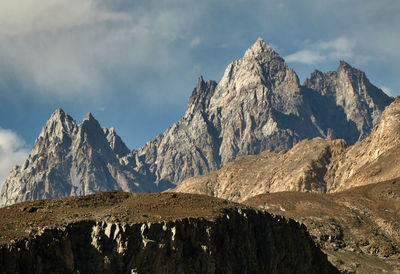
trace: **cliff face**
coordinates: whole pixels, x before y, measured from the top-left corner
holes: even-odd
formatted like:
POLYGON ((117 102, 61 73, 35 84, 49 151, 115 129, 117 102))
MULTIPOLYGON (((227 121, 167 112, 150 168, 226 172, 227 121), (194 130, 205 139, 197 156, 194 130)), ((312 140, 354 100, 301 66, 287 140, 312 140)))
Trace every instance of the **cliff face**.
POLYGON ((368 137, 350 147, 343 153, 334 159, 329 167, 326 175, 326 179, 329 183, 328 190, 334 192, 339 191, 353 187, 396 178, 400 175, 400 165, 398 164, 400 160, 400 97, 397 97, 395 101, 389 106, 385 110, 379 122, 368 137))
POLYGON ((28 202, 0 209, 0 215, 11 215, 2 226, 0 251, 0 273, 52 273, 56 272, 71 273, 270 273, 339 273, 328 261, 325 255, 316 247, 303 226, 293 221, 225 201, 204 196, 176 194, 148 194, 136 195, 124 193, 112 192, 78 198, 28 202), (37 231, 20 231, 18 225, 19 218, 25 218, 37 231), (41 222, 46 223, 48 227, 42 227, 41 222), (88 211, 94 215, 88 216, 88 211))
POLYGON ((327 254, 330 261, 344 273, 398 273, 400 268, 400 180, 398 178, 387 181, 354 188, 342 192, 325 194, 315 193, 285 192, 265 194, 250 198, 245 204, 276 214, 282 215, 304 224, 317 245, 327 254))
MULTIPOLYGON (((26 200, 87 194, 114 189, 137 192, 162 191, 178 184, 189 177, 205 174, 218 169, 242 155, 257 154, 265 150, 277 151, 288 150, 300 141, 317 137, 328 138, 342 138, 350 145, 367 134, 379 118, 383 108, 393 100, 370 83, 364 73, 342 62, 337 71, 324 74, 315 71, 302 87, 296 74, 275 51, 259 38, 245 53, 242 58, 229 64, 220 82, 204 81, 201 76, 190 98, 186 112, 183 118, 138 150, 129 150, 113 129, 102 129, 91 114, 79 125, 60 109, 55 112, 43 129, 30 156, 23 166, 14 168, 0 192, 0 206, 26 200)), ((288 189, 306 189, 310 188, 296 185, 288 189)))

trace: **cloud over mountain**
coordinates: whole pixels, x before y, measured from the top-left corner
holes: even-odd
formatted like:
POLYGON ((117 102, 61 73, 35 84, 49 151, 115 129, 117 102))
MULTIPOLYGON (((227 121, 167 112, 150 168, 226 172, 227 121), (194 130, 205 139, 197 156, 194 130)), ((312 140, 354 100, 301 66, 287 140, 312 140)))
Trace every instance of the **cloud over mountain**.
POLYGON ((29 154, 28 150, 24 148, 24 141, 15 133, 10 130, 4 129, 0 127, 0 188, 9 174, 11 169, 16 165, 23 163, 29 154))

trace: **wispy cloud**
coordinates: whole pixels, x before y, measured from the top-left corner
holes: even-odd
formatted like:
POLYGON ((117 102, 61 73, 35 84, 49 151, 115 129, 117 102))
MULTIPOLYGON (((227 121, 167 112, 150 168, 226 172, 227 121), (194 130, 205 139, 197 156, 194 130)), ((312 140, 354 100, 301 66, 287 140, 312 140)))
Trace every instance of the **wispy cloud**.
POLYGON ((328 41, 320 41, 310 44, 306 48, 284 57, 286 61, 291 62, 295 62, 313 65, 326 61, 353 58, 355 54, 354 49, 356 45, 355 41, 345 37, 339 37, 335 39, 328 41))
POLYGON ((24 142, 17 134, 10 130, 0 128, 0 188, 1 188, 5 180, 8 176, 12 168, 16 165, 22 164, 29 154, 28 150, 24 146, 24 142))
POLYGON ((315 50, 311 50, 305 49, 294 53, 283 58, 288 62, 295 62, 307 64, 316 64, 326 59, 322 56, 321 56, 319 52, 315 50))
MULTIPOLYGON (((171 54, 177 40, 187 40, 186 45, 197 46, 201 39, 188 35, 190 24, 196 17, 196 12, 186 13, 187 5, 182 4, 178 9, 176 0, 168 3, 157 3, 148 0, 145 4, 136 4, 126 9, 119 9, 114 6, 103 5, 101 1, 89 0, 42 0, 39 5, 36 0, 17 1, 5 0, 0 4, 0 52, 1 66, 7 69, 8 75, 13 74, 11 78, 21 80, 21 85, 27 86, 30 90, 46 95, 50 94, 58 96, 76 98, 76 95, 92 97, 105 92, 115 92, 115 81, 127 85, 134 83, 143 71, 156 74, 161 74, 185 58, 185 51, 175 50, 176 55, 171 54)), ((0 82, 6 82, 5 75, 0 75, 0 82)))

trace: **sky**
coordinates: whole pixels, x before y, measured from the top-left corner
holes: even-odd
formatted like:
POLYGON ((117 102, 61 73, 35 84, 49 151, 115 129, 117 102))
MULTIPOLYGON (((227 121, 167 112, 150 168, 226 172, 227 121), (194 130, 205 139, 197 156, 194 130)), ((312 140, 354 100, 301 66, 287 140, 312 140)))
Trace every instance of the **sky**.
POLYGON ((115 127, 116 131, 130 148, 138 148, 180 119, 184 114, 189 97, 201 74, 206 79, 219 81, 227 65, 232 61, 241 57, 247 49, 260 37, 277 51, 297 73, 302 83, 315 68, 322 71, 336 70, 340 60, 345 60, 353 66, 364 71, 371 82, 392 96, 400 94, 400 0, 394 0, 209 0, 39 0, 1 0, 0 5, 0 186, 14 165, 23 163, 33 146, 35 140, 53 111, 60 107, 80 123, 84 116, 89 112, 105 127, 115 127))

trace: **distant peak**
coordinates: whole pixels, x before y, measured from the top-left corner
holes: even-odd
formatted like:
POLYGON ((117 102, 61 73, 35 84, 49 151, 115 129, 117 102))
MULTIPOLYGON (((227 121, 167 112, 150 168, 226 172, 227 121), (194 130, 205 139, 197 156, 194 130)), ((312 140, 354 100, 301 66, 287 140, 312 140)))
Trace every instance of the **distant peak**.
POLYGON ((99 122, 95 119, 93 115, 89 112, 85 117, 82 122, 81 125, 85 127, 90 127, 95 126, 93 127, 100 128, 102 132, 104 130, 102 129, 101 128, 99 122))
POLYGON ((76 124, 73 118, 71 117, 65 112, 60 108, 57 108, 52 114, 48 121, 47 121, 40 134, 39 137, 46 137, 47 135, 52 136, 56 136, 62 139, 64 135, 64 133, 69 134, 73 131, 76 125, 76 124))
POLYGON ((75 120, 71 117, 65 112, 60 108, 58 108, 52 113, 47 123, 47 124, 56 123, 67 123, 75 120))
POLYGON ((266 44, 264 40, 262 38, 258 38, 254 44, 246 51, 245 56, 248 55, 257 55, 265 53, 274 54, 276 54, 270 46, 266 44))
POLYGON ((205 83, 202 75, 200 75, 200 77, 198 79, 197 86, 196 84, 196 89, 199 90, 203 89, 203 88, 205 85, 205 83))
POLYGON ((243 57, 243 58, 248 59, 262 59, 263 61, 267 60, 271 60, 277 58, 279 58, 283 60, 279 55, 279 54, 274 51, 271 46, 267 45, 263 39, 262 38, 258 38, 256 42, 248 49, 246 51, 243 57))
POLYGON ((60 108, 59 108, 55 110, 52 114, 50 119, 54 118, 59 117, 65 116, 66 113, 60 108))
POLYGON ((358 77, 356 78, 361 79, 368 80, 369 81, 366 76, 364 72, 358 69, 351 66, 351 65, 344 61, 340 61, 340 64, 338 69, 337 70, 338 74, 339 72, 343 72, 350 77, 358 77))
POLYGON ((340 64, 338 69, 352 69, 353 67, 349 64, 346 62, 342 60, 341 59, 340 64))
POLYGON ((62 108, 58 108, 52 113, 56 114, 60 114, 65 113, 62 108))
POLYGON ((266 48, 270 49, 271 47, 265 43, 265 42, 260 36, 253 45, 252 47, 255 47, 260 49, 263 50, 268 49, 266 48))
POLYGON ((88 113, 83 120, 84 121, 86 121, 95 120, 95 119, 91 113, 92 112, 88 112, 88 113))

